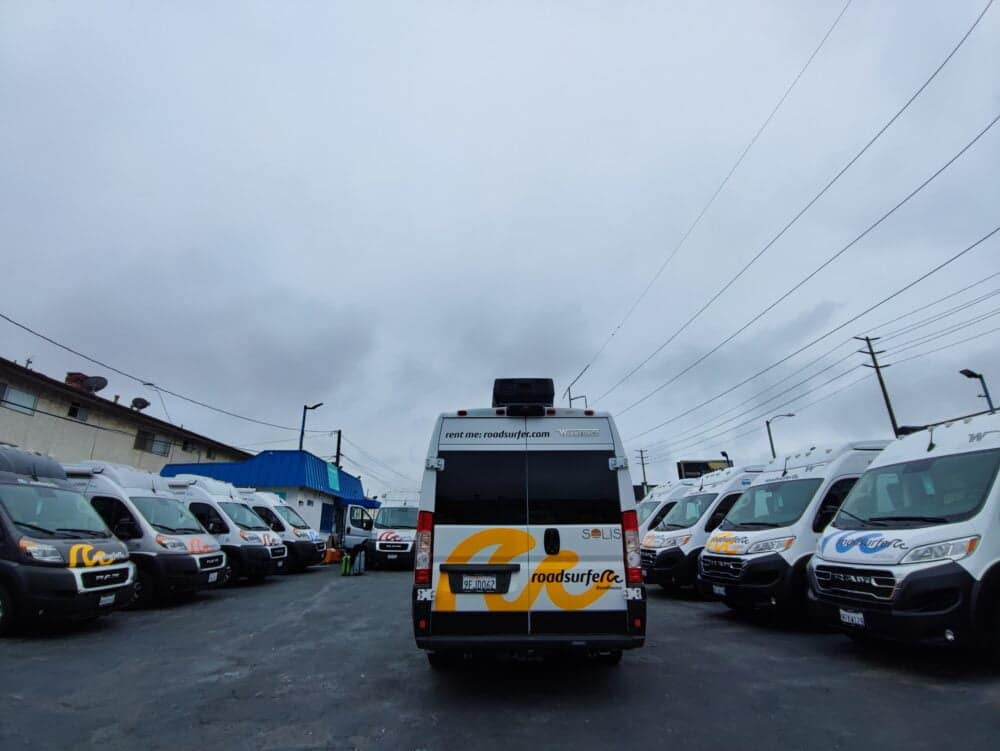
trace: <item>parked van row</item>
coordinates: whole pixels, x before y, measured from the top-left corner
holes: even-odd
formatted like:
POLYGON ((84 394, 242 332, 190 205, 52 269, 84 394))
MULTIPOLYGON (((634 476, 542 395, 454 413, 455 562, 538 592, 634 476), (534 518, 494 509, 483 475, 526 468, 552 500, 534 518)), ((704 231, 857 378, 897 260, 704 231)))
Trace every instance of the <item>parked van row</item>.
POLYGON ((865 441, 830 447, 810 447, 759 466, 727 469, 704 476, 642 540, 643 580, 670 588, 693 584, 704 597, 721 601, 738 612, 770 607, 786 618, 815 617, 860 640, 879 638, 982 646, 1000 657, 1000 415, 989 414, 957 421, 890 441, 865 441))
POLYGON ((281 497, 191 474, 168 478, 123 465, 94 461, 62 465, 50 457, 0 445, 0 636, 19 620, 55 618, 88 619, 134 604, 147 605, 167 599, 187 598, 197 591, 244 579, 255 582, 288 569, 300 570, 323 560, 327 544, 281 497))

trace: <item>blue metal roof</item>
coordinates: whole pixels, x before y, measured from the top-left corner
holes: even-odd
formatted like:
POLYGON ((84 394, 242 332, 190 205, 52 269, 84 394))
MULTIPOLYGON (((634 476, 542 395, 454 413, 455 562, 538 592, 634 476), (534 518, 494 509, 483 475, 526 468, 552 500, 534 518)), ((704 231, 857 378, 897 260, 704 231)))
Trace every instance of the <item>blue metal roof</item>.
POLYGON ((160 472, 161 476, 169 477, 187 473, 218 479, 240 487, 268 488, 299 487, 311 489, 350 503, 375 508, 379 506, 379 502, 365 498, 361 480, 309 452, 292 450, 275 450, 263 452, 242 462, 179 464, 167 464, 160 472))

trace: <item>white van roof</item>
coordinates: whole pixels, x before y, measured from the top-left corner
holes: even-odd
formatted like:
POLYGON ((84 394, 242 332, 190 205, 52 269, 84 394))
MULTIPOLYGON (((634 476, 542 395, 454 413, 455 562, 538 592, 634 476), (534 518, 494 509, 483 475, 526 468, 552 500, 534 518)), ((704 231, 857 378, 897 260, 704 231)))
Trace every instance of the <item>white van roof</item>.
POLYGON ((246 502, 239 489, 227 482, 192 474, 180 474, 168 480, 170 487, 175 490, 179 488, 190 487, 197 487, 214 496, 228 497, 242 502, 246 502))
POLYGON ((286 501, 275 493, 264 491, 260 491, 253 488, 239 488, 239 492, 250 502, 258 499, 273 505, 288 505, 286 501))
POLYGON ((761 474, 767 465, 759 464, 736 467, 730 467, 708 473, 693 481, 693 485, 684 496, 713 491, 721 492, 727 486, 736 481, 749 475, 761 474))
POLYGON ((892 442, 888 440, 872 440, 868 441, 858 441, 830 446, 812 446, 793 453, 777 457, 766 464, 760 476, 753 481, 755 485, 780 479, 790 473, 800 476, 821 477, 826 475, 826 469, 835 462, 855 456, 867 454, 874 457, 892 442))
POLYGON ((872 466, 883 466, 923 458, 979 451, 1000 447, 1000 412, 980 415, 951 422, 908 435, 894 441, 879 456, 872 466))
POLYGON ((129 496, 138 492, 156 492, 167 493, 171 492, 168 479, 163 477, 158 474, 126 465, 102 461, 89 460, 78 463, 62 465, 69 476, 100 476, 117 485, 129 496))

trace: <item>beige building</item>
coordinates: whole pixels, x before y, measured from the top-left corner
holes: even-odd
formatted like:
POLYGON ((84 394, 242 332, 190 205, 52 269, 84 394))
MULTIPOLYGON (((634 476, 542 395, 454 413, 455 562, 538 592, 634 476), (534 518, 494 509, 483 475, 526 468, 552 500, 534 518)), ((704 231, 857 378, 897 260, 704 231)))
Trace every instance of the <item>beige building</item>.
POLYGON ((88 379, 81 373, 68 373, 65 381, 56 380, 0 357, 0 442, 51 455, 61 462, 74 462, 89 459, 117 462, 156 472, 169 463, 234 462, 250 458, 251 454, 142 413, 128 404, 105 398, 93 392, 96 379, 88 379))

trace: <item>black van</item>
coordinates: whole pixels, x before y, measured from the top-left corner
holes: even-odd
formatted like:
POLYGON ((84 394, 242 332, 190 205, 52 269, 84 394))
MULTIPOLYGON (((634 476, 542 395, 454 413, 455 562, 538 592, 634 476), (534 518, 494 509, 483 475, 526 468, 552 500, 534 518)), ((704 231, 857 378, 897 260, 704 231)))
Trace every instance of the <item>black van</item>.
POLYGON ((130 604, 134 596, 135 566, 129 561, 126 546, 115 538, 85 498, 70 485, 60 464, 50 457, 0 445, 0 637, 17 622, 29 619, 90 619, 130 604))

